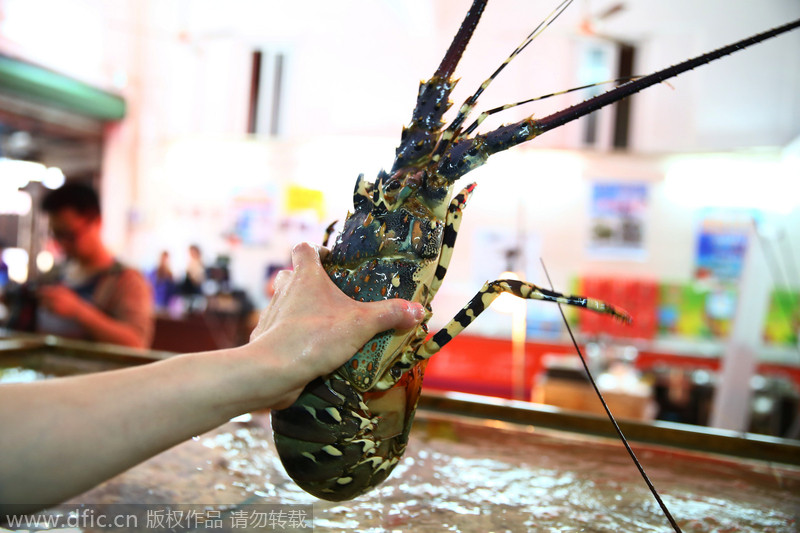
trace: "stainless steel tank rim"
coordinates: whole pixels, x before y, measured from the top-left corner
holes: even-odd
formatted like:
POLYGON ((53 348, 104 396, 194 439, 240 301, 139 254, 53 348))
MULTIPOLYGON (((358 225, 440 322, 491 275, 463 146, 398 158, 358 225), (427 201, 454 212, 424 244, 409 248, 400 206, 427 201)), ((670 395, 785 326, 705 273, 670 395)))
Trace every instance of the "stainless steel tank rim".
MULTIPOLYGON (((800 442, 792 440, 750 433, 659 421, 643 422, 618 420, 618 424, 629 441, 676 448, 711 454, 744 458, 764 462, 800 466, 800 442)), ((483 420, 495 420, 525 426, 530 426, 618 439, 608 418, 583 413, 570 411, 547 405, 462 393, 423 392, 417 407, 422 411, 483 420)))
MULTIPOLYGON (((706 453, 800 466, 800 441, 755 434, 659 421, 643 422, 619 420, 619 425, 628 440, 706 453)), ((570 411, 546 405, 471 394, 454 392, 442 393, 423 390, 418 406, 420 410, 477 419, 490 420, 597 436, 616 438, 613 427, 607 418, 584 413, 570 411)), ((0 329, 0 363, 4 354, 11 355, 27 352, 33 354, 45 350, 59 355, 90 359, 99 359, 124 365, 135 365, 158 361, 176 355, 169 352, 138 350, 117 346, 65 339, 52 336, 12 334, 0 329)))

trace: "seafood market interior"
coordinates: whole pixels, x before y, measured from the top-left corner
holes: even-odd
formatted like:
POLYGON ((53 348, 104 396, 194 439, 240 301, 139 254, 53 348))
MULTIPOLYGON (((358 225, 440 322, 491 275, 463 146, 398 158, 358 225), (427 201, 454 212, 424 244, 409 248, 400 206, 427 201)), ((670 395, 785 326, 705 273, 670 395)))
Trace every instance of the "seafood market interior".
MULTIPOLYGON (((158 455, 74 500, 83 504, 130 503, 311 505, 318 530, 559 530, 573 524, 596 524, 597 530, 658 531, 666 525, 613 429, 586 369, 682 527, 701 532, 736 524, 746 530, 794 531, 798 524, 800 484, 800 30, 793 30, 646 88, 631 97, 494 155, 455 184, 454 195, 471 183, 477 184, 464 208, 446 275, 430 305, 429 335, 445 328, 488 280, 514 279, 604 301, 630 314, 630 323, 584 309, 503 294, 428 361, 407 454, 384 484, 354 500, 332 504, 296 488, 275 453, 268 413, 255 412, 158 455), (576 500, 592 503, 569 512, 576 500)), ((291 267, 291 249, 300 241, 321 245, 329 225, 336 221, 328 248, 340 239, 360 173, 370 184, 391 169, 404 125, 408 128, 421 80, 431 79, 471 4, 471 0, 238 2, 55 0, 0 0, 0 385, 145 364, 189 353, 243 346, 274 295, 276 274, 291 267), (146 300, 136 314, 145 332, 135 340, 50 324, 43 314, 82 228, 59 229, 48 197, 77 183, 96 191, 102 212, 101 245, 119 268, 131 269, 146 300)), ((540 119, 654 71, 800 18, 800 3, 776 0, 644 1, 585 0, 568 4, 484 89, 464 129, 484 111, 473 137, 529 118, 540 119), (502 107, 553 93, 542 100, 502 107)), ((457 66, 445 124, 558 3, 491 0, 457 66)), ((80 297, 90 302, 105 279, 94 279, 80 297)), ((404 281, 382 274, 389 293, 404 281)), ((410 240, 429 230, 418 218, 410 240)))

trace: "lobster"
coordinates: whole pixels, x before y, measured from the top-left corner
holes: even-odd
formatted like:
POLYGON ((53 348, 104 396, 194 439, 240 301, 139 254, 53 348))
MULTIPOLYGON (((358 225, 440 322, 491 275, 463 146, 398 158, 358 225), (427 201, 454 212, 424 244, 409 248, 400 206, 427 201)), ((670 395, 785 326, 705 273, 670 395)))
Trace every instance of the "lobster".
MULTIPOLYGON (((302 489, 319 498, 332 501, 349 500, 372 489, 388 477, 405 452, 427 361, 482 313, 500 293, 586 308, 630 322, 628 313, 602 301, 581 296, 568 296, 520 280, 489 281, 442 329, 428 338, 427 323, 432 313, 430 304, 445 277, 464 209, 475 187, 473 183, 454 195, 455 181, 484 163, 493 154, 501 152, 669 78, 800 26, 798 20, 642 77, 635 78, 586 101, 537 120, 530 117, 483 134, 470 135, 486 117, 509 106, 483 112, 468 126, 464 125, 481 94, 511 60, 568 7, 572 0, 564 0, 548 18, 544 19, 462 106, 447 127, 442 118, 451 105, 449 97, 456 83, 452 77, 488 1, 474 0, 437 70, 429 80, 421 82, 410 125, 404 127, 391 171, 381 171, 374 182, 366 181, 362 173, 356 180, 353 207, 323 264, 332 281, 350 297, 364 302, 397 297, 420 302, 426 309, 426 318, 412 332, 387 331, 377 334, 346 363, 330 375, 312 380, 292 406, 271 413, 275 444, 287 473, 302 489)), ((326 247, 332 226, 324 239, 326 247)))

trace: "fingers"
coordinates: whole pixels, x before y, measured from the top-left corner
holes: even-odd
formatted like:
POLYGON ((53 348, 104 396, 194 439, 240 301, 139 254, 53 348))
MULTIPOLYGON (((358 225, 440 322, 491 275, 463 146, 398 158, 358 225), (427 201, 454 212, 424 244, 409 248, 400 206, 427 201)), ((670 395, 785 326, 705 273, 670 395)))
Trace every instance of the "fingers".
POLYGON ((320 255, 320 250, 308 243, 304 242, 296 245, 292 250, 292 259, 293 269, 280 270, 275 277, 273 283, 273 290, 277 293, 283 291, 295 274, 301 275, 307 272, 315 270, 322 270, 320 255))
POLYGON ((370 311, 366 318, 366 326, 377 331, 385 331, 390 329, 407 330, 416 326, 423 320, 425 313, 423 306, 417 303, 396 299, 392 299, 366 304, 370 311))
POLYGON ((83 302, 79 296, 71 290, 62 286, 50 286, 40 288, 37 294, 40 303, 43 307, 56 314, 63 315, 74 314, 81 306, 83 302))
MULTIPOLYGON (((336 308, 338 316, 353 314, 362 327, 377 332, 391 329, 406 330, 416 326, 425 318, 425 309, 419 304, 399 299, 394 299, 365 303, 351 300, 334 285, 325 273, 321 263, 320 254, 328 252, 306 243, 302 243, 295 246, 292 251, 293 270, 282 270, 276 276, 274 282, 275 297, 289 297, 289 293, 294 293, 292 298, 296 300, 313 295, 314 302, 328 310, 336 308), (297 289, 303 288, 301 293, 295 293, 294 283, 299 284, 297 289)), ((302 305, 309 310, 315 306, 302 305)))
POLYGON ((48 306, 58 299, 64 297, 64 292, 63 287, 53 286, 46 286, 48 287, 43 287, 38 290, 37 295, 40 301, 41 302, 48 306))
MULTIPOLYGON (((414 327, 421 322, 425 315, 425 309, 419 304, 397 299, 368 303, 370 312, 366 314, 371 326, 380 331, 391 329, 405 330, 414 327)), ((292 274, 301 275, 308 273, 324 273, 320 258, 330 252, 326 249, 315 247, 308 243, 300 243, 292 249, 292 259, 294 267, 293 273, 283 271, 279 273, 275 283, 277 289, 290 278, 292 274)), ((330 283, 331 290, 339 291, 330 283)), ((324 280, 329 281, 326 274, 324 280)), ((354 303, 354 305, 364 305, 354 303)))
POLYGON ((281 292, 288 283, 291 278, 292 274, 292 270, 280 270, 276 275, 273 282, 273 291, 276 293, 281 292))
POLYGON ((52 286, 43 286, 45 287, 40 287, 37 292, 37 295, 41 297, 50 297, 53 293, 57 291, 58 287, 52 286))
POLYGON ((295 246, 292 251, 292 260, 295 270, 301 271, 311 265, 318 265, 321 269, 321 261, 319 252, 317 248, 305 242, 295 246))

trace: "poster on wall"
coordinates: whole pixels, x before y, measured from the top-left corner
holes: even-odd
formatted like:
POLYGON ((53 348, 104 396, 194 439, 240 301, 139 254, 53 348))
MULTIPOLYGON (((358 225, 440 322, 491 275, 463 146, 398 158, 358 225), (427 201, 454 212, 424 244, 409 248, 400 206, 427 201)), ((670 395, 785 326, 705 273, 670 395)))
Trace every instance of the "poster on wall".
POLYGON ((646 184, 630 183, 598 182, 593 185, 590 209, 590 220, 589 253, 596 257, 614 259, 642 259, 645 255, 645 223, 648 205, 648 188, 646 184))
POLYGON ((256 189, 237 190, 233 196, 228 212, 230 217, 229 225, 230 229, 227 233, 229 241, 251 246, 266 246, 270 244, 277 224, 277 212, 276 199, 277 193, 274 187, 267 186, 256 189))
POLYGON ((757 218, 757 214, 750 210, 724 209, 708 209, 701 211, 698 226, 696 249, 695 278, 700 279, 713 278, 722 281, 736 281, 740 277, 747 248, 748 237, 753 223, 757 218))

